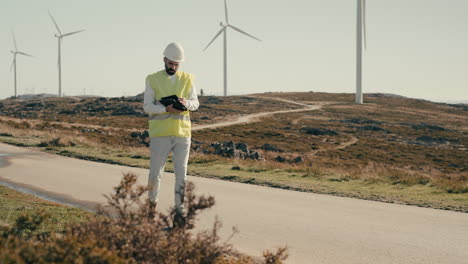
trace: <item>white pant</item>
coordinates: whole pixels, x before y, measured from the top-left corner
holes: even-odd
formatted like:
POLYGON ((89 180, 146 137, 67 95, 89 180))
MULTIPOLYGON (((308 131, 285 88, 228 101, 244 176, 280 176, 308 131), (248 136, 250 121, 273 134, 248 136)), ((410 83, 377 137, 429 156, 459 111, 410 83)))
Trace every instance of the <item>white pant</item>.
POLYGON ((174 164, 175 180, 175 206, 177 210, 182 211, 184 208, 183 204, 185 191, 185 184, 187 169, 191 140, 189 137, 181 137, 168 136, 164 137, 155 137, 150 139, 150 149, 151 153, 150 164, 150 169, 148 182, 149 194, 149 200, 152 202, 157 202, 158 200, 161 178, 169 152, 173 152, 172 159, 174 164))

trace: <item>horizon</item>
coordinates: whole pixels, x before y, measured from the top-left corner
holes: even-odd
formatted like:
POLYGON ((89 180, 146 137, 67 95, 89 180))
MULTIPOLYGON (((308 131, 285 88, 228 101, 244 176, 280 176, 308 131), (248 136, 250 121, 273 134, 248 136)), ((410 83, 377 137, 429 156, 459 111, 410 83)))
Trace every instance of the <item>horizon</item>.
MULTIPOLYGON (((173 10, 171 3, 157 3, 147 0, 136 3, 105 0, 98 2, 86 0, 79 2, 46 0, 39 3, 29 0, 3 2, 0 15, 2 37, 0 57, 3 62, 0 66, 0 98, 5 99, 13 95, 13 73, 10 69, 12 57, 9 51, 14 48, 10 30, 14 30, 19 50, 31 54, 36 58, 18 57, 18 94, 58 93, 57 74, 57 46, 54 26, 47 13, 49 9, 64 33, 82 29, 87 30, 64 39, 62 50, 63 91, 66 95, 91 94, 108 97, 131 96, 143 92, 145 76, 162 68, 162 51, 169 42, 178 41, 183 45, 187 58, 180 70, 196 74, 196 86, 207 94, 218 96, 223 93, 222 39, 217 38, 206 51, 201 51, 220 29, 219 22, 224 20, 224 0, 185 1, 178 7, 176 19, 169 10, 173 10)), ((355 93, 355 37, 356 1, 332 0, 328 2, 299 0, 289 3, 273 3, 263 0, 253 2, 244 0, 228 1, 229 22, 263 41, 258 42, 232 30, 228 31, 228 95, 270 92, 302 92, 355 93), (295 58, 295 52, 302 57, 295 58)), ((387 93, 437 102, 468 102, 468 35, 462 33, 468 31, 468 1, 453 0, 448 3, 434 0, 392 1, 375 0, 367 2, 367 46, 363 60, 363 93, 387 93)))
MULTIPOLYGON (((68 95, 64 95, 60 97, 56 94, 39 93, 33 94, 24 94, 18 95, 17 100, 25 100, 23 101, 32 100, 36 100, 46 98, 70 98, 74 97, 83 98, 87 97, 106 98, 117 98, 121 97, 128 98, 142 96, 143 92, 134 95, 110 96, 100 95, 86 94, 68 95), (36 96, 40 98, 28 98, 36 96), (28 97, 26 98, 20 98, 22 97, 28 97)), ((376 93, 363 93, 363 96, 375 95, 394 96, 399 97, 404 99, 408 99, 428 101, 433 103, 452 104, 462 104, 460 105, 468 104, 468 100, 437 101, 433 100, 403 96, 398 94, 384 93, 374 92, 376 93)), ((354 95, 355 93, 328 92, 312 91, 289 91, 285 92, 281 91, 277 91, 273 92, 264 92, 259 94, 277 93, 317 93, 340 94, 349 94, 354 95)), ((234 96, 232 97, 247 96, 254 94, 257 94, 259 93, 252 93, 248 94, 228 95, 227 97, 234 96)), ((222 95, 221 95, 205 94, 202 96, 226 97, 222 95)), ((11 97, 0 99, 1 100, 13 100, 13 98, 11 97)), ((200 93, 198 96, 201 97, 200 93)))

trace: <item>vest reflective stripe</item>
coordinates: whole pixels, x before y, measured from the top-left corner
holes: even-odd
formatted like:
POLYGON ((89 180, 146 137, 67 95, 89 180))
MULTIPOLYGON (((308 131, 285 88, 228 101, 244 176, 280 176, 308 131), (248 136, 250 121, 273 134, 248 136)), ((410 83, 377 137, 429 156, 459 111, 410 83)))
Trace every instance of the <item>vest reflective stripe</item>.
MULTIPOLYGON (((158 101, 163 97, 174 95, 176 95, 180 98, 188 98, 192 87, 193 76, 187 73, 178 71, 174 76, 175 80, 172 80, 168 74, 163 70, 147 76, 147 81, 154 91, 155 96, 154 100, 158 101)), ((166 112, 166 113, 151 115, 149 122, 149 137, 169 136, 186 137, 191 137, 191 124, 189 111, 185 111, 177 114, 166 112)))
POLYGON ((172 114, 164 114, 152 115, 150 118, 150 120, 163 120, 169 118, 175 119, 179 120, 190 121, 190 116, 186 115, 174 114, 170 113, 172 114))

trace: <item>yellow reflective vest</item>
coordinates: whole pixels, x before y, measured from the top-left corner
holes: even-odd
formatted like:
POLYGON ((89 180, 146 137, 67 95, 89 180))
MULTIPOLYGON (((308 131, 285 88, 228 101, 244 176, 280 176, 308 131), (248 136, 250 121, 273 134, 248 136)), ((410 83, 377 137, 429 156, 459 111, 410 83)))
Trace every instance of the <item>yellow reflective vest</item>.
MULTIPOLYGON (((154 100, 158 101, 162 98, 167 96, 176 95, 180 98, 188 98, 192 87, 193 75, 184 72, 178 71, 175 73, 174 80, 163 70, 147 76, 146 80, 154 91, 154 100)), ((189 111, 185 111, 180 113, 169 113, 169 112, 158 114, 151 114, 149 122, 149 136, 152 137, 168 136, 187 137, 191 137, 191 124, 189 111)))

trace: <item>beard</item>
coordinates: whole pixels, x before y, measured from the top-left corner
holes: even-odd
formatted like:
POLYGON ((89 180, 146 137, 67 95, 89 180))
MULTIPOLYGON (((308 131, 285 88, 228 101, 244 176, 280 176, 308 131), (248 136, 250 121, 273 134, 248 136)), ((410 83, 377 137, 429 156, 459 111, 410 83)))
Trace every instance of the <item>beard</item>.
POLYGON ((172 69, 167 66, 167 64, 165 64, 165 69, 166 73, 172 76, 173 75, 176 73, 176 70, 172 69))

